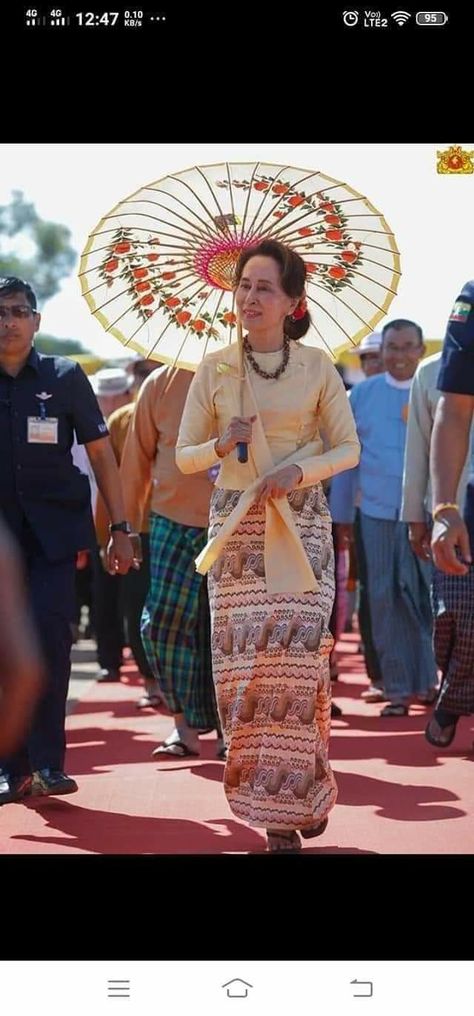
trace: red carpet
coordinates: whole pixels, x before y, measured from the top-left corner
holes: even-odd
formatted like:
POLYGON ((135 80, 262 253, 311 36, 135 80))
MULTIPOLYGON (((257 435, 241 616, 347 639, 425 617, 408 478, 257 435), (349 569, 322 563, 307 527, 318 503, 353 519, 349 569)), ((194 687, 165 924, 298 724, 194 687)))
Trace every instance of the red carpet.
MULTIPOLYGON (((78 780, 80 791, 68 797, 36 799, 0 807, 0 852, 5 853, 102 853, 130 854, 243 853, 264 850, 264 831, 249 829, 231 815, 221 785, 223 763, 215 758, 215 734, 201 738, 202 755, 195 759, 153 759, 150 752, 170 730, 170 718, 164 713, 136 711, 135 703, 141 692, 132 665, 125 666, 122 684, 93 685, 68 719, 67 772, 78 780)), ((303 844, 304 853, 397 854, 474 853, 473 780, 474 717, 461 719, 453 746, 442 752, 428 745, 422 735, 430 709, 413 705, 407 718, 379 719, 380 705, 365 705, 359 694, 367 684, 362 659, 357 653, 358 635, 344 635, 339 646, 341 680, 334 685, 334 698, 344 711, 341 719, 332 722, 331 758, 339 789, 339 798, 323 837, 303 844)))

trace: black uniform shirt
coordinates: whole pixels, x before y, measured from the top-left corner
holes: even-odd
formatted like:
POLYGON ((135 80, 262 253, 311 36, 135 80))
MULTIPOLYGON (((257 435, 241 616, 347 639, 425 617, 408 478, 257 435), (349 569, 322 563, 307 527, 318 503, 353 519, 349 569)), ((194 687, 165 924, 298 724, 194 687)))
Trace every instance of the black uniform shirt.
POLYGON ((91 544, 90 486, 88 478, 73 465, 71 450, 75 432, 79 443, 87 443, 106 436, 108 430, 89 381, 79 364, 65 358, 41 355, 33 347, 24 366, 16 377, 11 377, 0 368, 0 507, 7 522, 21 542, 25 521, 30 526, 48 560, 60 560, 91 544))
POLYGON ((456 301, 450 315, 444 340, 440 369, 437 386, 441 391, 459 394, 474 395, 474 279, 466 283, 456 301))

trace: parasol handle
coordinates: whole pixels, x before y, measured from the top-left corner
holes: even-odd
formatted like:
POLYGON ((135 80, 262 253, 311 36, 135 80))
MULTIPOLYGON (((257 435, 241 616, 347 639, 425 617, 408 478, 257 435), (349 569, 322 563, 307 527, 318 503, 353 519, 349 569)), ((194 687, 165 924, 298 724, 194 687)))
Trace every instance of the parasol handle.
MULTIPOLYGON (((240 415, 243 416, 243 389, 245 374, 243 343, 242 326, 239 316, 237 322, 238 355, 239 357, 239 374, 241 379, 240 384, 240 415)), ((246 463, 248 460, 248 444, 245 442, 239 442, 237 445, 237 457, 239 463, 246 463)))
POLYGON ((238 454, 237 457, 239 463, 246 463, 248 460, 248 444, 244 442, 239 442, 237 445, 238 454))

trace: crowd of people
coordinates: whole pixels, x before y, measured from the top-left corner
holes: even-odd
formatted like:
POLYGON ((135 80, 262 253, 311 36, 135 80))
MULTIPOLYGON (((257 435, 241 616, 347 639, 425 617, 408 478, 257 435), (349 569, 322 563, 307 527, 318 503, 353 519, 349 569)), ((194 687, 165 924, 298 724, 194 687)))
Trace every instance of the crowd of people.
POLYGON ((293 853, 325 830, 338 790, 330 762, 331 680, 338 676, 335 642, 349 617, 347 586, 356 584, 358 621, 368 680, 362 699, 381 703, 380 722, 407 715, 414 700, 433 708, 427 718, 426 739, 439 750, 452 744, 459 716, 474 712, 474 567, 474 473, 471 450, 474 403, 474 281, 464 285, 450 315, 442 352, 426 359, 421 325, 405 318, 389 321, 357 347, 364 379, 349 387, 325 353, 301 341, 312 323, 305 294, 305 263, 292 248, 268 239, 242 252, 235 271, 235 305, 244 333, 242 350, 237 342, 205 357, 195 373, 135 357, 128 370, 107 367, 89 379, 75 361, 37 353, 33 341, 41 321, 32 287, 19 278, 0 278, 0 659, 0 803, 77 791, 77 781, 65 771, 65 714, 72 640, 79 634, 81 599, 89 592, 89 631, 96 639, 100 682, 120 682, 124 645, 131 648, 143 686, 137 708, 167 708, 171 730, 152 755, 199 756, 199 735, 214 729, 228 806, 239 819, 266 830, 268 852, 293 853))

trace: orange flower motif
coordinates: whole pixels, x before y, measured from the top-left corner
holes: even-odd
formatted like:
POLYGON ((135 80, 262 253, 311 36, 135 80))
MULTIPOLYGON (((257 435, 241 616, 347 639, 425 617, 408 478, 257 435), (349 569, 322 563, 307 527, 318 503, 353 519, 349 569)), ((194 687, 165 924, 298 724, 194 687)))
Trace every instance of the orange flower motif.
POLYGON ((344 278, 347 274, 347 270, 340 266, 335 265, 330 267, 328 273, 331 277, 338 280, 344 278))
POLYGON ((340 225, 341 220, 339 216, 334 214, 326 214, 324 218, 326 222, 332 225, 340 225))
POLYGON ((330 202, 325 202, 320 205, 321 209, 328 212, 333 212, 334 210, 334 204, 330 202))
POLYGON ((163 279, 168 281, 173 279, 177 276, 175 272, 165 272, 161 275, 163 279))
POLYGON ((154 302, 154 298, 153 294, 148 294, 146 295, 140 299, 140 304, 144 306, 149 305, 154 302))
POLYGON ((318 271, 318 266, 316 263, 306 262, 305 261, 306 273, 308 274, 312 274, 318 271))
POLYGON ((131 248, 131 244, 127 242, 119 242, 114 248, 114 253, 120 254, 129 252, 131 248))
POLYGON ((299 235, 304 236, 306 236, 313 235, 314 231, 311 227, 303 227, 298 230, 299 235))
POLYGON ((231 312, 227 312, 223 314, 223 321, 224 321, 229 324, 235 324, 237 320, 235 313, 231 312))
POLYGON ((119 263, 117 259, 110 259, 105 265, 105 270, 109 272, 113 271, 117 268, 119 263))
POLYGON ((331 229, 326 231, 326 237, 329 241, 334 242, 343 241, 343 233, 341 230, 331 229))
POLYGON ((284 194, 285 193, 289 190, 289 185, 288 185, 281 183, 277 183, 273 185, 272 189, 275 194, 280 195, 284 194))
POLYGON ((342 260, 343 260, 347 263, 351 264, 352 263, 357 259, 358 255, 356 252, 350 251, 344 251, 341 255, 342 260))
POLYGON ((159 258, 159 254, 155 253, 151 253, 146 255, 147 259, 151 261, 155 261, 159 258))
POLYGON ((269 189, 269 185, 267 182, 263 181, 259 181, 255 183, 254 184, 254 189, 258 190, 259 191, 265 191, 269 189))
POLYGON ((196 319, 192 321, 191 322, 191 326, 193 330, 197 332, 201 332, 205 329, 206 325, 205 321, 201 319, 196 319))
POLYGON ((191 317, 191 313, 187 311, 181 311, 176 314, 176 320, 179 324, 184 325, 189 321, 191 317))
POLYGON ((146 268, 135 268, 132 273, 134 277, 134 278, 141 279, 146 278, 148 275, 148 269, 146 268))
POLYGON ((135 285, 135 291, 138 292, 142 292, 150 289, 152 287, 151 286, 150 282, 144 281, 142 282, 137 282, 135 285))
POLYGON ((280 218, 284 217, 286 213, 282 211, 277 211, 273 213, 273 216, 280 219, 280 218))
POLYGON ((288 204, 293 207, 297 207, 305 202, 305 197, 301 195, 295 195, 288 199, 288 204))
POLYGON ((170 308, 173 308, 178 306, 182 303, 181 302, 180 298, 176 297, 170 297, 165 300, 165 305, 170 308))

